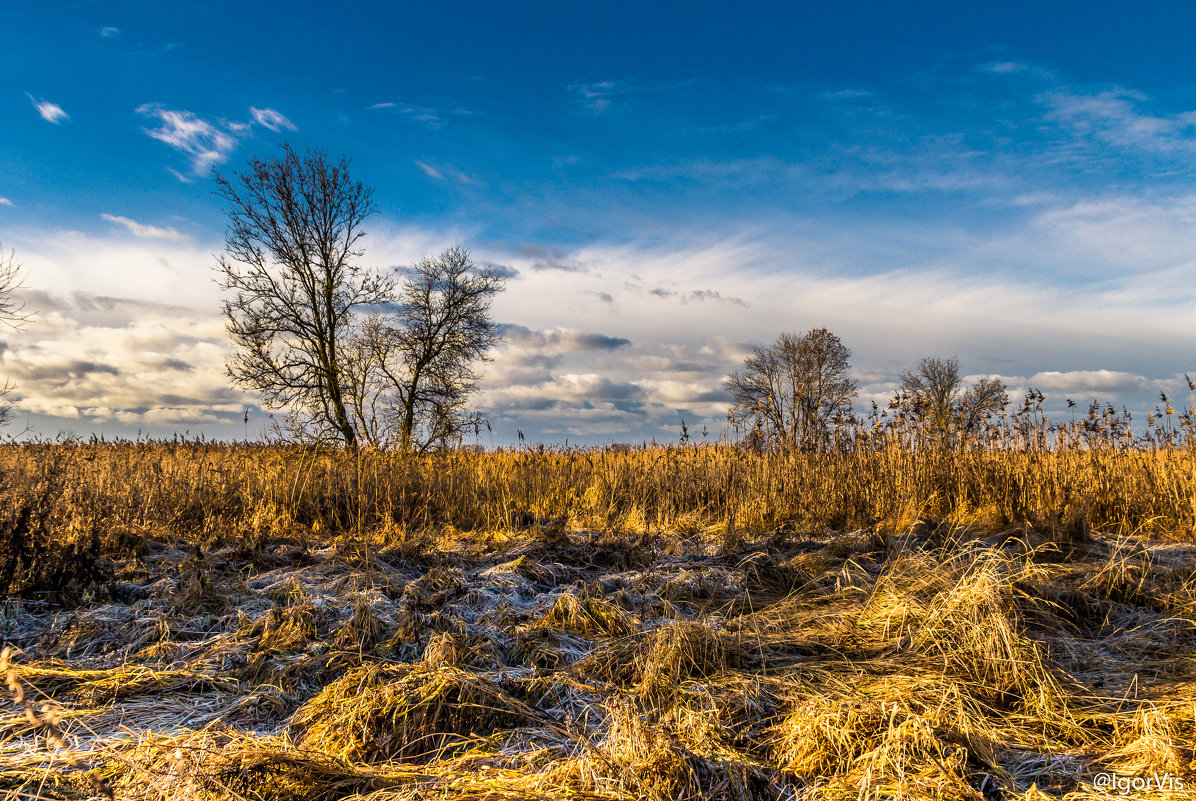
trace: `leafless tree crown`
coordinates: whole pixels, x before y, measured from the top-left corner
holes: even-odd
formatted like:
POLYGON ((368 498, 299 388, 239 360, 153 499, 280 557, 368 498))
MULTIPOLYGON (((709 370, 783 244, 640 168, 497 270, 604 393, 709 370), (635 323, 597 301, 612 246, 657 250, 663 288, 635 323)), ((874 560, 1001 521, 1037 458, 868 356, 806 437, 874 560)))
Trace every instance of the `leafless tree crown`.
POLYGON ((924 357, 913 370, 903 371, 900 377, 900 395, 927 427, 943 437, 975 432, 989 415, 1003 410, 1008 403, 1007 388, 1000 379, 994 377, 978 379, 970 388, 964 388, 957 358, 924 357))
POLYGON ((487 360, 487 352, 498 339, 498 328, 489 314, 492 301, 503 288, 503 279, 497 271, 474 263, 467 249, 453 246, 434 258, 425 258, 409 270, 401 284, 393 312, 367 317, 353 346, 354 403, 357 416, 370 422, 366 435, 377 445, 395 444, 406 450, 421 450, 453 441, 478 420, 467 405, 480 377, 478 366, 487 360))
POLYGON ((757 421, 765 437, 775 444, 789 448, 817 449, 826 442, 831 421, 838 411, 851 406, 858 392, 857 384, 849 375, 850 350, 829 330, 820 327, 800 336, 795 333, 782 333, 772 345, 756 348, 746 360, 742 369, 729 376, 725 384, 733 399, 732 416, 743 422, 757 421))
POLYGON ((225 200, 227 213, 226 250, 218 265, 222 287, 231 294, 223 304, 227 328, 237 350, 227 369, 236 386, 259 393, 268 408, 289 409, 304 417, 321 435, 338 437, 350 448, 357 447, 357 430, 346 405, 343 362, 358 308, 387 301, 391 296, 391 281, 358 263, 363 222, 373 210, 370 189, 350 178, 346 159, 333 164, 324 153, 310 151, 302 155, 285 145, 281 159, 254 159, 245 173, 216 177, 217 193, 225 200))

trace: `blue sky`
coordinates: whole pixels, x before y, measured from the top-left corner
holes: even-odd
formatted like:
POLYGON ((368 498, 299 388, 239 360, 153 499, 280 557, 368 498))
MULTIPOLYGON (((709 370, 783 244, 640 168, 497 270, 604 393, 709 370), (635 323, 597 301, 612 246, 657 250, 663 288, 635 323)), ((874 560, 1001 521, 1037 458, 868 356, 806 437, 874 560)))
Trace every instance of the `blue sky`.
POLYGON ((316 3, 192 4, 15 2, 0 7, 7 47, 0 99, 0 240, 29 270, 24 299, 40 314, 22 333, 5 334, 0 373, 15 380, 18 417, 40 431, 240 435, 246 405, 256 427, 265 416, 222 377, 226 347, 211 268, 222 246, 223 220, 210 175, 277 152, 281 141, 351 157, 355 176, 375 187, 378 212, 370 224, 365 261, 380 268, 405 264, 457 242, 515 273, 494 311, 509 333, 487 374, 480 402, 504 442, 519 428, 539 440, 584 442, 675 437, 680 419, 716 430, 727 406, 720 382, 749 350, 785 331, 827 325, 851 347, 864 400, 886 398, 900 370, 926 355, 957 355, 968 375, 1001 375, 1016 392, 1038 386, 1054 410, 1097 395, 1144 413, 1163 390, 1185 402, 1196 309, 1196 51, 1189 45, 1196 15, 1190 4, 1019 4, 758 4, 751 10, 697 3, 346 4, 336 12, 316 3))

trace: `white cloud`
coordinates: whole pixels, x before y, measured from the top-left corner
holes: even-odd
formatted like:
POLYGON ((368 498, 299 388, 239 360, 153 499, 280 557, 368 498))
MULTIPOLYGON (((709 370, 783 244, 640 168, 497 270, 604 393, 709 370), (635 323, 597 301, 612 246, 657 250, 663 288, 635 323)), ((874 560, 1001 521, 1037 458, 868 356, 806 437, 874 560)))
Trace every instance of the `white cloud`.
POLYGON ((134 237, 145 239, 160 239, 170 241, 184 241, 190 239, 187 235, 183 234, 172 228, 162 228, 140 223, 127 217, 105 214, 100 215, 103 220, 125 227, 134 237))
POLYGON ((569 89, 577 96, 584 106, 596 114, 600 114, 610 108, 612 96, 621 92, 622 86, 610 80, 569 85, 569 89))
MULTIPOLYGON (((1070 414, 1082 415, 1088 405, 1094 401, 1127 407, 1138 416, 1160 405, 1160 393, 1165 393, 1175 406, 1185 410, 1192 401, 1186 378, 1183 372, 1170 374, 1162 373, 1152 377, 1133 372, 1105 369, 1087 370, 1041 371, 1028 375, 992 375, 1005 383, 1014 402, 1018 403, 1025 392, 1034 391, 1042 392, 1046 400, 1045 406, 1052 417, 1062 419, 1070 414), (1077 404, 1071 407, 1067 406, 1068 399, 1077 404)), ((969 374, 963 381, 970 383, 983 376, 969 374)))
MULTIPOLYGON (((261 109, 250 107, 252 122, 205 119, 190 111, 168 109, 158 103, 148 103, 136 108, 138 114, 157 121, 158 127, 144 130, 146 134, 190 156, 193 175, 204 175, 215 165, 225 162, 243 138, 252 136, 252 125, 256 124, 278 133, 284 128, 295 130, 296 126, 278 111, 269 108, 261 109)), ((190 178, 172 169, 168 168, 180 181, 190 182, 190 178)))
POLYGON ((14 207, 15 205, 11 200, 6 197, 0 197, 0 206, 14 207))
POLYGON ((1041 371, 1019 381, 1012 379, 1006 383, 1050 391, 1095 393, 1099 395, 1146 389, 1152 387, 1152 382, 1143 376, 1127 372, 1103 369, 1098 370, 1041 371))
MULTIPOLYGON (((17 230, 6 236, 5 245, 16 249, 29 276, 25 291, 53 291, 59 293, 79 293, 83 296, 100 298, 118 314, 117 300, 163 307, 181 306, 198 311, 209 311, 219 318, 220 292, 212 280, 213 254, 221 249, 222 244, 216 241, 197 243, 190 241, 148 241, 122 235, 91 236, 71 231, 17 230)), ((36 336, 37 330, 29 328, 29 336, 36 336)), ((39 314, 39 328, 45 316, 39 314)))
POLYGON ((986 71, 997 74, 1009 74, 1023 72, 1029 69, 1028 65, 1019 62, 1007 61, 1001 62, 994 62, 983 65, 981 68, 986 71))
POLYGON ((1138 109, 1149 100, 1140 92, 1115 87, 1092 93, 1083 93, 1060 88, 1041 95, 1041 100, 1049 109, 1047 118, 1064 126, 1074 135, 1124 148, 1166 153, 1196 151, 1196 113, 1188 112, 1170 116, 1157 116, 1138 109))
POLYGON ((275 132, 279 132, 284 128, 291 130, 297 130, 297 127, 287 118, 279 112, 271 108, 259 109, 254 107, 250 107, 250 112, 254 122, 275 132))
POLYGON ((194 179, 193 176, 186 175, 171 167, 166 167, 168 173, 169 173, 182 183, 193 183, 194 179))
POLYGON ((976 72, 985 73, 999 80, 1026 82, 1043 81, 1057 84, 1059 80, 1058 75, 1052 70, 1041 65, 1013 60, 996 61, 980 64, 975 67, 976 72))
POLYGON ((567 89, 582 106, 597 116, 609 110, 616 98, 621 98, 640 93, 651 93, 671 90, 692 85, 693 81, 689 79, 648 83, 631 80, 603 80, 587 82, 576 82, 568 85, 567 89))
POLYGON ((203 175, 215 165, 224 162, 237 145, 237 137, 229 131, 226 123, 208 121, 189 111, 168 110, 156 102, 137 107, 137 113, 157 121, 158 127, 144 130, 150 136, 190 156, 194 174, 203 175))
POLYGON ((108 26, 100 28, 99 34, 101 38, 112 38, 120 35, 121 32, 119 28, 108 26))
MULTIPOLYGON (((581 248, 569 256, 590 265, 587 272, 537 271, 529 265, 535 254, 512 255, 510 247, 495 253, 519 269, 519 278, 496 303, 498 318, 540 331, 562 324, 635 343, 622 349, 569 353, 561 347, 535 346, 510 336, 486 381, 494 403, 512 423, 534 431, 533 420, 571 431, 579 427, 576 404, 614 403, 604 420, 623 420, 623 431, 668 430, 681 408, 690 424, 717 426, 726 407, 721 380, 741 363, 751 345, 769 342, 782 331, 828 326, 854 351, 853 364, 874 378, 876 396, 882 401, 897 383, 897 374, 925 355, 959 356, 966 370, 998 372, 1063 398, 1065 393, 1117 395, 1132 408, 1146 408, 1152 400, 1154 378, 1192 367, 1180 343, 1196 338, 1196 294, 1175 288, 1196 284, 1196 263, 1184 271, 1156 262, 1154 270, 1171 270, 1162 282, 1139 267, 1113 279, 1054 285, 1003 268, 1036 252, 1048 261, 1069 249, 1067 233, 1046 226, 975 244, 944 237, 954 254, 940 263, 937 255, 916 266, 861 274, 858 265, 877 261, 870 244, 851 231, 813 233, 823 244, 765 230, 730 238, 679 236, 685 244, 604 244, 581 248), (638 388, 636 396, 620 400, 605 396, 596 382, 565 381, 565 376, 595 375, 638 388), (746 305, 682 302, 696 288, 728 298, 742 298, 746 305), (1129 294, 1139 283, 1162 284, 1158 295, 1129 294), (642 287, 662 287, 674 292, 646 293, 642 287), (598 294, 609 296, 612 303, 595 301, 598 294)), ((921 248, 919 237, 878 231, 888 255, 921 248)), ((1086 260, 1086 253, 1071 256, 1078 265, 1086 260)))
POLYGON ((426 176, 435 180, 443 180, 444 176, 438 169, 422 161, 416 160, 415 163, 426 176))
POLYGON ((430 164, 421 160, 415 160, 414 164, 429 178, 439 181, 450 179, 464 185, 473 186, 479 183, 477 179, 451 166, 430 164))
POLYGON ((208 313, 177 307, 119 301, 81 294, 52 296, 42 293, 35 298, 43 312, 37 337, 15 337, 3 354, 0 368, 18 384, 18 410, 28 413, 86 420, 106 428, 117 422, 180 426, 200 422, 222 422, 231 423, 242 407, 240 393, 231 389, 222 375, 227 349, 221 326, 213 324, 208 313))
POLYGON ((69 119, 69 115, 63 110, 61 106, 47 100, 37 100, 32 94, 26 93, 39 115, 46 121, 56 125, 60 124, 63 121, 69 119))
POLYGON ((473 116, 475 112, 457 105, 441 107, 384 101, 372 104, 366 108, 377 111, 395 113, 421 124, 432 130, 437 130, 447 125, 451 118, 473 116))
MULTIPOLYGON (((1129 293, 1145 296, 1193 297, 1185 285, 1187 278, 1196 268, 1196 195, 1152 199, 1139 195, 1106 194, 1088 199, 1047 203, 1010 237, 1024 243, 1026 253, 1035 253, 1034 259, 1049 266, 1053 276, 1087 280, 1121 280, 1116 290, 1127 301, 1129 293)), ((1007 239, 1001 246, 1012 252, 1015 243, 1007 239)))
POLYGON ((512 256, 519 260, 526 268, 537 272, 546 271, 583 272, 588 271, 588 265, 576 259, 574 255, 560 247, 547 247, 533 243, 523 243, 515 245, 502 243, 492 243, 492 245, 505 255, 512 256))
MULTIPOLYGON (((771 341, 782 331, 828 326, 854 351, 852 362, 869 380, 878 401, 887 401, 901 371, 927 355, 959 356, 965 372, 999 374, 1017 382, 1014 394, 1032 384, 1048 394, 1048 404, 1062 405, 1065 397, 1109 396, 1139 412, 1154 405, 1161 377, 1196 368, 1185 344, 1196 336, 1196 195, 1109 194, 1078 201, 1066 188, 1051 187, 1008 216, 986 217, 983 227, 932 212, 923 223, 903 219, 833 220, 819 215, 763 218, 750 225, 735 220, 656 227, 639 238, 564 247, 486 242, 469 230, 427 236, 394 259, 372 233, 369 258, 403 264, 438 249, 444 240, 471 243, 476 259, 508 265, 519 273, 495 304, 496 319, 542 333, 564 326, 634 343, 612 351, 570 352, 559 346, 529 344, 511 337, 487 372, 483 409, 500 409, 504 427, 563 432, 575 439, 589 423, 626 438, 675 427, 679 409, 693 428, 718 423, 721 382, 753 346, 771 341), (605 376, 614 386, 638 386, 636 397, 615 399, 597 382, 564 381, 569 376, 605 376), (723 344, 717 353, 709 343, 716 335, 723 344)), ((613 227, 597 208, 593 228, 613 227)))
POLYGON ((210 279, 212 243, 201 246, 175 241, 147 243, 136 239, 100 238, 65 232, 26 232, 13 240, 29 276, 20 298, 38 313, 37 324, 10 338, 0 357, 0 375, 8 375, 19 385, 14 395, 19 413, 33 415, 50 434, 62 428, 131 433, 140 428, 168 436, 172 429, 202 426, 210 433, 240 436, 244 398, 230 387, 223 371, 229 348, 219 309, 219 292, 210 279))

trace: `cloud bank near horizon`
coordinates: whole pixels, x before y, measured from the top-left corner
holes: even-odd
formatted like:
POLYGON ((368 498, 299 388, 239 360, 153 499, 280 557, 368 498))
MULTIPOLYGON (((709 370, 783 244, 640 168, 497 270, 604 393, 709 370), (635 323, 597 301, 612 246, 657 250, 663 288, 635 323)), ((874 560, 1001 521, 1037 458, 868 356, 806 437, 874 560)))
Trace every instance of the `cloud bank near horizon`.
MULTIPOLYGON (((1152 408, 1161 390, 1182 401, 1186 394, 1183 372, 1193 372, 1173 345, 1196 335, 1190 300, 1196 267, 1167 243, 1143 253, 1142 226, 1161 231, 1185 224, 1189 202, 1165 208, 1129 201, 1040 209, 1036 223, 985 242, 979 251, 985 261, 1015 260, 1026 246, 1084 261, 1093 254, 1076 246, 1076 227, 1099 223, 1104 247, 1127 262, 1122 276, 1086 284, 1018 278, 1009 272, 966 269, 979 255, 962 253, 955 270, 938 259, 870 275, 819 262, 781 258, 827 248, 824 236, 808 242, 788 231, 756 231, 726 236, 678 234, 670 241, 595 243, 573 249, 491 243, 473 248, 475 260, 504 266, 511 277, 493 312, 505 329, 478 398, 500 442, 511 442, 517 429, 546 441, 595 442, 674 437, 682 419, 694 430, 719 431, 729 402, 721 382, 755 346, 768 343, 780 332, 827 325, 853 350, 853 368, 861 384, 860 406, 888 401, 900 371, 926 355, 958 356, 968 374, 1002 376, 1015 395, 1033 386, 1048 394, 1048 408, 1063 409, 1066 397, 1087 403, 1093 396, 1140 411, 1152 408), (544 269, 545 260, 586 269, 544 269)), ((240 437, 242 410, 252 408, 255 425, 266 420, 253 399, 231 388, 222 369, 229 350, 210 267, 220 244, 162 234, 169 230, 111 216, 125 233, 40 232, 13 242, 30 276, 21 298, 39 314, 25 331, 5 336, 0 372, 16 381, 17 414, 29 415, 39 430, 118 433, 202 430, 210 436, 240 437)), ((469 237, 470 231, 437 231, 375 222, 365 260, 381 269, 403 265, 469 237)), ((844 263, 868 259, 867 244, 838 252, 844 263)))

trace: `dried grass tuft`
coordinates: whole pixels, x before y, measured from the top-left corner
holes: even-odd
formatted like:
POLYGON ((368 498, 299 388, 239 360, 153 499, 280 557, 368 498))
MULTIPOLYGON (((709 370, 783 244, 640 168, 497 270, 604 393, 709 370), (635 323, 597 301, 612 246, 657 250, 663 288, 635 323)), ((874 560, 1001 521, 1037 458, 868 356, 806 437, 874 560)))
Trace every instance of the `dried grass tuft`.
POLYGON ((524 725, 537 716, 531 709, 479 675, 445 664, 411 666, 401 665, 365 664, 346 673, 297 710, 291 720, 290 729, 296 733, 300 746, 353 762, 371 763, 390 760, 423 761, 440 758, 447 752, 458 750, 500 731, 524 725))
POLYGON ((589 638, 608 637, 622 637, 632 634, 636 629, 636 625, 624 610, 602 598, 589 596, 581 597, 573 593, 563 593, 539 620, 536 625, 548 629, 563 629, 589 638))

